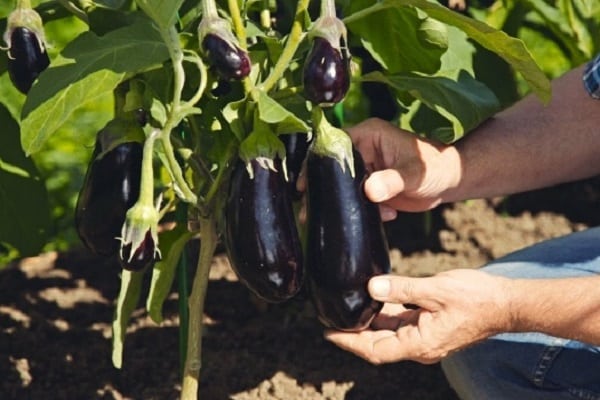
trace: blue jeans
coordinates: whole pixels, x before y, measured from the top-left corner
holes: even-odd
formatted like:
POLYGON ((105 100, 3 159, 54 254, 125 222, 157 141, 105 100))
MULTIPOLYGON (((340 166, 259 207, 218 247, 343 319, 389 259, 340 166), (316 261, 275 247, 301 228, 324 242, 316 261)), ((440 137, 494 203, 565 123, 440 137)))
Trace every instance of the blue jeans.
MULTIPOLYGON (((508 333, 498 335, 451 355, 442 361, 442 367, 451 385, 461 398, 467 400, 560 400, 575 399, 600 400, 600 348, 579 342, 537 333, 508 333)), ((515 278, 555 278, 600 275, 600 226, 556 239, 549 240, 503 257, 482 268, 489 273, 515 278)))

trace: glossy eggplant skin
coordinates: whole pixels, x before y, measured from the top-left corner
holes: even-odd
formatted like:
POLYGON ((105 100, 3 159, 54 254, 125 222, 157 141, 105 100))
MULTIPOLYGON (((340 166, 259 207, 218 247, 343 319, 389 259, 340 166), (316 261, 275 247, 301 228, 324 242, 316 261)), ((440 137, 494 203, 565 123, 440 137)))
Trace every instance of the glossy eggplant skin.
POLYGON ((222 78, 230 80, 239 80, 249 75, 251 68, 251 63, 248 55, 245 51, 230 44, 222 38, 214 34, 207 34, 202 41, 202 46, 210 64, 222 78))
POLYGON ((15 87, 24 94, 28 93, 33 83, 40 73, 48 67, 50 62, 48 55, 44 47, 40 47, 38 39, 34 33, 25 27, 15 27, 11 34, 11 46, 9 50, 8 65, 9 76, 15 87))
POLYGON ((303 163, 306 158, 312 137, 310 141, 307 133, 303 133, 298 133, 284 134, 279 136, 283 143, 286 149, 286 163, 288 178, 288 184, 293 200, 299 200, 303 194, 296 189, 297 180, 302 168, 303 163))
POLYGON ((138 142, 125 142, 106 152, 102 157, 98 157, 103 151, 100 141, 97 139, 92 159, 87 170, 83 185, 80 191, 76 207, 75 222, 77 231, 83 243, 95 254, 105 256, 116 254, 121 242, 117 239, 120 235, 127 211, 135 204, 139 195, 141 175, 142 154, 143 144, 138 142))
POLYGON ((350 83, 350 73, 349 60, 343 55, 341 51, 334 48, 325 38, 319 37, 313 39, 312 49, 306 59, 303 71, 304 94, 306 98, 316 104, 329 105, 334 104, 342 100, 348 91, 350 83))
POLYGON ((308 198, 307 209, 307 254, 306 259, 308 288, 319 318, 325 326, 346 331, 357 331, 366 329, 384 305, 372 299, 367 291, 368 280, 375 275, 384 274, 390 272, 390 265, 387 241, 377 206, 366 198, 363 191, 363 183, 367 176, 362 158, 358 152, 354 151, 355 168, 356 176, 352 177, 348 167, 344 172, 337 160, 327 156, 322 156, 309 152, 307 163, 308 198))
POLYGON ((260 298, 273 303, 282 302, 296 295, 300 289, 303 281, 304 272, 302 248, 294 218, 292 203, 281 168, 281 161, 275 159, 275 171, 261 167, 255 159, 250 162, 254 172, 254 179, 250 178, 244 162, 239 159, 232 173, 225 211, 225 241, 232 267, 241 281, 260 298))

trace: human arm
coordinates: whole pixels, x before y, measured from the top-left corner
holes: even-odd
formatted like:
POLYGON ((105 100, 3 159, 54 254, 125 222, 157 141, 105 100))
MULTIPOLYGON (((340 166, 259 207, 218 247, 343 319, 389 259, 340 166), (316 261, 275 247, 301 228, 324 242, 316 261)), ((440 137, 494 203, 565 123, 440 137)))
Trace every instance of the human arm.
POLYGON ((373 323, 373 328, 357 333, 328 330, 324 336, 337 345, 375 364, 412 360, 424 363, 434 363, 451 353, 498 333, 535 331, 600 345, 600 293, 597 289, 600 284, 600 277, 593 277, 554 279, 510 279, 475 270, 453 270, 425 278, 389 276, 374 277, 369 283, 369 290, 372 297, 386 303, 382 311, 373 323), (407 303, 417 304, 420 308, 413 310, 403 307, 407 303))
POLYGON ((371 200, 384 203, 389 215, 386 219, 393 217, 392 209, 411 211, 421 211, 432 208, 441 203, 511 194, 584 178, 600 173, 598 158, 600 150, 600 101, 590 98, 581 82, 582 66, 554 80, 552 101, 546 106, 530 95, 484 123, 451 147, 430 141, 422 140, 383 121, 371 119, 348 130, 367 164, 375 170, 366 183, 365 190, 371 200))

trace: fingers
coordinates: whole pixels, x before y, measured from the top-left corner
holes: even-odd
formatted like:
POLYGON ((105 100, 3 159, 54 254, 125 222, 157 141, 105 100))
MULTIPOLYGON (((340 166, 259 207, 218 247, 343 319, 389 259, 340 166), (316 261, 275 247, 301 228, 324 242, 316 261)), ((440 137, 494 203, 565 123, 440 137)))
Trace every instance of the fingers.
POLYGON ((325 338, 345 350, 349 351, 366 360, 374 364, 381 364, 395 362, 402 360, 413 360, 427 364, 437 362, 441 358, 434 356, 423 356, 428 353, 422 350, 422 343, 418 338, 418 329, 414 326, 408 326, 402 328, 396 332, 389 330, 378 330, 376 331, 368 330, 357 333, 335 331, 331 330, 325 332, 325 338))
POLYGON ((435 287, 431 279, 434 278, 417 278, 388 275, 373 277, 368 284, 368 289, 371 296, 375 299, 383 302, 390 303, 403 304, 410 303, 429 310, 434 311, 440 308, 440 304, 436 299, 435 287))
POLYGON ((383 307, 371 324, 371 328, 378 330, 396 330, 407 323, 414 321, 418 313, 414 310, 409 310, 403 304, 385 303, 383 307))

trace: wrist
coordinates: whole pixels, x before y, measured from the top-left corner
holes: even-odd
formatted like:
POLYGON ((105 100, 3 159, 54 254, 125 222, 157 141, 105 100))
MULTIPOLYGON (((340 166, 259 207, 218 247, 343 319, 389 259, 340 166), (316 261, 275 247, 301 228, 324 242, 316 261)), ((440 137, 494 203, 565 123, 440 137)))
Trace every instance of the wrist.
POLYGON ((441 186, 443 189, 440 194, 441 202, 446 203, 462 200, 461 193, 462 190, 461 186, 462 166, 459 152, 455 146, 446 146, 440 150, 440 162, 438 166, 440 179, 442 181, 441 186))

